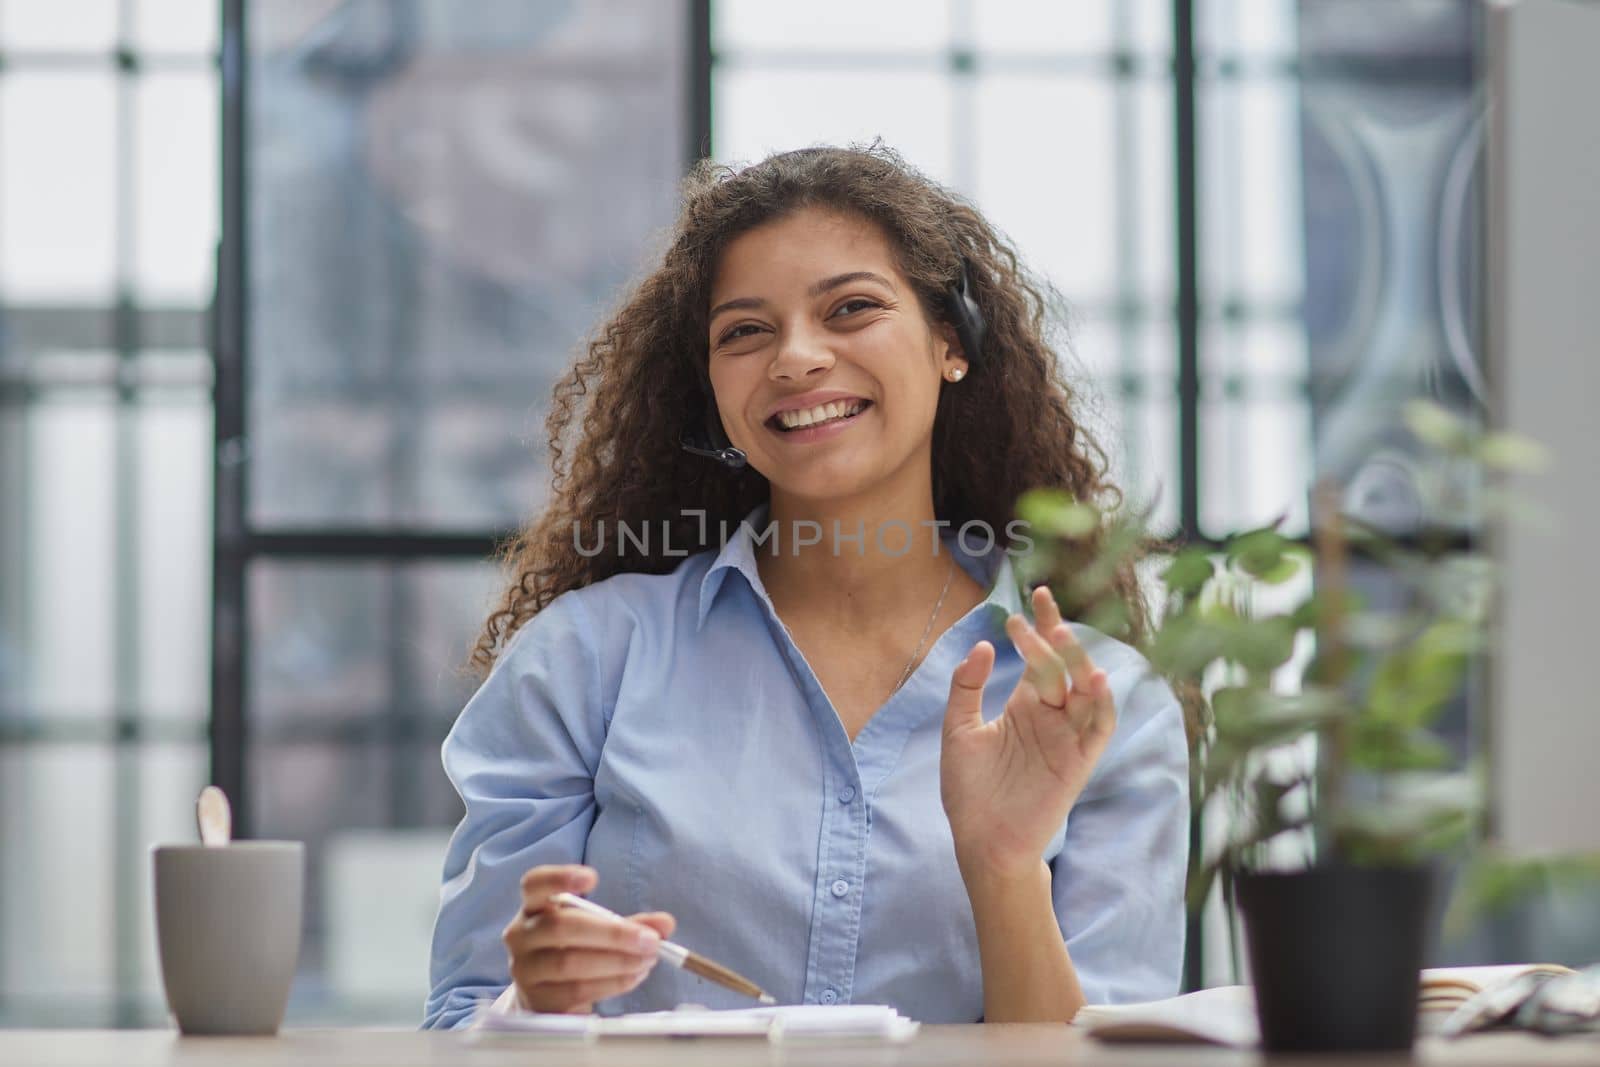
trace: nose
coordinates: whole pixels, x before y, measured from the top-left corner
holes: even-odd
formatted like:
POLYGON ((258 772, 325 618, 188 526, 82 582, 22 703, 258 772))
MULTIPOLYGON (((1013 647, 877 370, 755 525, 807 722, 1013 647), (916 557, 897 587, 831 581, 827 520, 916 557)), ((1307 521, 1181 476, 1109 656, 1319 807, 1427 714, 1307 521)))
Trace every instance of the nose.
POLYGON ((804 329, 791 329, 785 332, 783 339, 769 367, 769 378, 775 381, 789 381, 800 380, 813 374, 824 373, 834 364, 834 357, 822 339, 804 329))

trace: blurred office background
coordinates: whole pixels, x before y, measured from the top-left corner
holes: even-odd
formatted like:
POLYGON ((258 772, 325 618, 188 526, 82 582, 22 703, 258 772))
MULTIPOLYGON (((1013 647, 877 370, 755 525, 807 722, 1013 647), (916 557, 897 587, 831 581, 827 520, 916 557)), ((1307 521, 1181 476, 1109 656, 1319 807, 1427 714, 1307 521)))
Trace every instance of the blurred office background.
MULTIPOLYGON (((250 836, 302 838, 310 851, 306 936, 289 1022, 416 1022, 444 842, 460 811, 437 749, 474 683, 460 670, 495 589, 489 547, 541 504, 544 409, 552 382, 673 217, 676 181, 694 154, 747 162, 775 149, 882 138, 919 168, 977 201, 1067 299, 1073 371, 1098 400, 1092 414, 1128 485, 1177 537, 1202 540, 1282 515, 1295 535, 1307 530, 1307 486, 1319 472, 1338 476, 1355 511, 1404 525, 1419 509, 1406 445, 1393 435, 1399 403, 1422 394, 1472 413, 1481 409, 1481 37, 1472 0, 473 0, 0 0, 0 1025, 148 1025, 164 1019, 150 920, 148 846, 193 837, 192 798, 208 779, 228 785, 250 836)), ((1551 897, 1437 948, 1440 959, 1600 958, 1600 914, 1551 897)), ((1230 981, 1228 952, 1210 936, 1195 955, 1192 982, 1230 981)), ((1450 726, 1465 759, 1482 743, 1470 693, 1450 726)))

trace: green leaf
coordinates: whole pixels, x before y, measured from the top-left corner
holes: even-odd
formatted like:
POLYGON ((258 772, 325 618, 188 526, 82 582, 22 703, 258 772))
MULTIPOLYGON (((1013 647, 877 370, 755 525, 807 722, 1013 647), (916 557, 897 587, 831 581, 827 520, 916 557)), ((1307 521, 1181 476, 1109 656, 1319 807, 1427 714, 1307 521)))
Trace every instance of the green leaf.
POLYGON ((1161 673, 1182 678, 1199 679, 1206 667, 1223 655, 1224 637, 1219 629, 1191 616, 1184 615, 1169 622, 1156 634, 1150 650, 1151 662, 1161 673))
POLYGON ((1271 527, 1243 534, 1229 541, 1226 552, 1229 561, 1247 574, 1260 578, 1282 570, 1285 551, 1293 544, 1271 527))
POLYGON ((1452 766, 1455 761, 1455 752, 1441 740, 1425 731, 1408 728, 1400 724, 1358 717, 1351 724, 1347 757, 1350 766, 1358 770, 1396 771, 1439 770, 1452 766))
POLYGON ((1313 560, 1312 554, 1303 546, 1287 543, 1276 566, 1264 570, 1254 575, 1259 581, 1271 585, 1280 585, 1299 574, 1302 570, 1311 567, 1313 560))
POLYGON ((1121 638, 1130 632, 1131 625, 1131 612, 1125 601, 1119 597, 1111 597, 1097 604, 1086 616, 1083 620, 1086 624, 1110 636, 1121 638))
POLYGON ((1215 573, 1215 565, 1208 550, 1201 548, 1190 548, 1179 553, 1163 572, 1161 577, 1168 589, 1191 596, 1198 595, 1215 573))
POLYGON ((1544 469, 1548 466, 1550 458, 1549 450, 1541 443, 1533 439, 1509 432, 1502 431, 1486 434, 1478 444, 1477 456, 1487 466, 1495 470, 1536 472, 1544 469))
POLYGON ((1277 746, 1318 729, 1328 722, 1349 714, 1349 709, 1343 698, 1333 691, 1309 689, 1300 693, 1278 693, 1250 687, 1229 687, 1218 690, 1212 697, 1217 738, 1236 754, 1242 754, 1250 750, 1277 746))
POLYGON ((1405 422, 1415 436, 1425 444, 1453 453, 1460 453, 1469 449, 1475 433, 1474 428, 1466 420, 1433 402, 1419 399, 1407 404, 1404 414, 1405 422))
POLYGON ((1033 489, 1023 494, 1017 502, 1017 513, 1033 530, 1046 537, 1053 536, 1075 539, 1087 537, 1101 527, 1101 513, 1092 505, 1079 501, 1068 492, 1056 489, 1033 489))
POLYGON ((1293 654, 1296 628, 1288 618, 1278 616, 1236 624, 1225 643, 1226 655, 1251 671, 1266 673, 1273 670, 1287 662, 1293 654))

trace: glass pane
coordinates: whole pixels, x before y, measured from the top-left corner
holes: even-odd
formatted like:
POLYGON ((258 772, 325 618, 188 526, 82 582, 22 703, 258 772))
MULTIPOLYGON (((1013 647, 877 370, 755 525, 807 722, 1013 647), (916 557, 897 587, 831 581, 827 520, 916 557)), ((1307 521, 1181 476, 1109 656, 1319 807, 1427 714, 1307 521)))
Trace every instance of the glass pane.
POLYGON ((137 410, 137 546, 138 624, 133 639, 138 642, 139 708, 146 717, 204 722, 209 710, 211 609, 212 467, 213 420, 209 395, 195 391, 143 402, 137 410))
MULTIPOLYGON (((303 941, 286 1021, 290 1025, 316 1018, 328 1011, 325 972, 324 885, 329 838, 352 830, 381 828, 389 824, 388 809, 394 778, 390 746, 380 743, 348 744, 315 742, 274 743, 258 740, 249 749, 247 767, 255 809, 256 836, 263 839, 304 841, 307 865, 303 941)), ((415 965, 426 969, 425 955, 415 965)))
POLYGON ((723 161, 754 162, 773 152, 824 144, 844 147, 852 143, 868 143, 878 136, 909 163, 939 182, 952 181, 952 85, 941 64, 933 63, 927 71, 842 70, 836 71, 718 67, 713 70, 713 141, 715 157, 723 161))
POLYGON ((1113 16, 1116 21, 1118 43, 1123 47, 1143 53, 1152 58, 1166 58, 1172 52, 1173 8, 1171 0, 1117 0, 1113 5, 1113 16))
POLYGON ((1116 119, 1119 189, 1135 189, 1135 197, 1119 196, 1119 276, 1122 287, 1149 305, 1152 315, 1173 314, 1176 290, 1176 269, 1174 101, 1171 82, 1163 77, 1149 77, 1119 86, 1116 103, 1116 119))
POLYGON ((27 635, 30 626, 26 576, 31 570, 27 542, 28 509, 23 506, 28 478, 28 429, 25 409, 0 393, 0 499, 9 503, 0 510, 0 716, 8 715, 26 692, 27 635))
POLYGON ((713 47, 719 51, 750 49, 790 53, 801 50, 836 53, 860 51, 879 52, 928 51, 947 47, 950 39, 949 3, 923 0, 878 0, 865 4, 849 0, 815 0, 802 4, 771 3, 766 0, 717 0, 711 4, 713 47))
MULTIPOLYGON (((1152 508, 1148 523, 1158 536, 1171 532, 1177 526, 1180 503, 1176 377, 1169 372, 1143 372, 1136 369, 1079 383, 1077 417, 1108 453, 1110 480, 1123 491, 1127 503, 1133 508, 1152 508)), ((1127 335, 1113 343, 1128 346, 1131 367, 1158 365, 1165 359, 1169 365, 1175 341, 1171 322, 1156 322, 1130 327, 1127 335)))
POLYGON ((1227 395, 1213 386, 1204 387, 1200 415, 1200 519, 1205 535, 1217 538, 1285 516, 1284 532, 1297 535, 1306 531, 1311 473, 1311 423, 1309 406, 1302 395, 1278 393, 1265 384, 1250 388, 1247 395, 1227 395))
MULTIPOLYGON (((1196 0, 1194 16, 1195 43, 1197 52, 1208 55, 1292 58, 1297 50, 1298 17, 1301 0, 1196 0)), ((1338 6, 1323 4, 1324 8, 1338 6)))
POLYGON ((981 49, 1008 50, 1036 53, 1096 53, 1109 51, 1112 45, 1114 16, 1112 0, 1074 0, 1070 4, 1057 0, 982 0, 972 5, 974 44, 981 49))
POLYGON ((33 400, 26 414, 21 495, 8 499, 21 501, 23 564, 19 593, 24 600, 20 684, 6 703, 24 715, 79 718, 109 717, 116 699, 115 596, 117 575, 116 472, 117 427, 114 398, 96 393, 46 395, 33 400))
POLYGON ((252 6, 251 162, 251 405, 254 521, 265 526, 383 524, 460 528, 512 525, 539 504, 542 426, 544 398, 597 318, 638 270, 652 233, 672 220, 683 162, 683 5, 645 4, 620 20, 605 3, 567 5, 470 5, 451 8, 452 17, 407 20, 401 5, 327 7, 314 14, 280 5, 252 6))
POLYGON ((92 1005, 104 1005, 114 981, 113 894, 118 891, 113 830, 113 759, 110 747, 78 744, 0 745, 0 853, 6 857, 0 911, 0 1002, 19 1019, 69 1018, 79 1025, 94 1025, 92 1005))
POLYGON ((1125 454, 1120 467, 1113 458, 1112 470, 1130 503, 1150 511, 1148 526, 1161 537, 1178 527, 1180 502, 1179 494, 1178 413, 1176 382, 1169 378, 1152 378, 1140 384, 1137 391, 1125 400, 1125 428, 1122 444, 1125 454))
POLYGON ((105 72, 10 71, 0 81, 0 234, 0 294, 12 302, 71 303, 81 301, 108 303, 113 285, 116 237, 116 193, 115 76, 109 69, 105 72))
POLYGON ((1072 364, 1078 373, 1069 370, 1069 381, 1080 374, 1101 382, 1110 383, 1114 394, 1120 390, 1119 380, 1130 377, 1173 376, 1176 371, 1174 350, 1153 340, 1157 334, 1167 338, 1173 336, 1169 320, 1122 319, 1108 314, 1084 313, 1072 315, 1069 331, 1072 364))
POLYGON ((250 716, 264 728, 291 720, 310 721, 327 728, 338 722, 379 717, 392 705, 395 664, 388 659, 394 592, 387 567, 374 563, 335 565, 260 562, 252 567, 248 597, 251 613, 250 716))
POLYGON ((306 949, 290 1015, 299 1020, 359 1018, 368 1021, 413 1021, 419 1004, 414 985, 425 978, 427 942, 437 901, 443 843, 462 813, 458 799, 441 765, 439 744, 480 680, 466 669, 471 646, 504 585, 496 569, 488 563, 448 562, 403 565, 263 561, 251 572, 250 775, 259 836, 305 840, 310 860, 306 949), (374 891, 367 860, 404 873, 405 881, 374 891), (399 945, 416 953, 407 970, 393 970, 399 945), (395 923, 387 948, 373 920, 395 923), (366 918, 355 918, 363 892, 369 896, 366 918), (352 831, 383 831, 379 837, 352 831))
POLYGON ((1297 304, 1304 294, 1304 212, 1300 150, 1299 87, 1294 81, 1256 80, 1203 82, 1197 88, 1201 299, 1209 304, 1235 300, 1253 304, 1297 304))
MULTIPOLYGON (((1306 62, 1323 73, 1301 83, 1301 168, 1305 174, 1305 310, 1311 367, 1317 470, 1346 487, 1345 507, 1370 522, 1416 522, 1422 507, 1415 439, 1402 427, 1402 406, 1420 395, 1472 416, 1486 409, 1490 399, 1482 366, 1481 296, 1483 99, 1473 73, 1482 69, 1472 5, 1354 2, 1304 6, 1301 29, 1306 62)), ((1428 515, 1434 521, 1472 524, 1470 515, 1428 515)))
POLYGON ((500 587, 496 570, 488 563, 444 562, 404 566, 370 563, 261 562, 252 567, 249 590, 251 614, 250 713, 259 730, 271 737, 292 729, 389 729, 396 720, 422 718, 440 738, 477 685, 462 669, 500 587))
POLYGON ((438 739, 423 745, 380 742, 256 742, 249 756, 259 838, 301 840, 307 849, 307 886, 303 944, 288 1013, 289 1023, 345 1022, 415 1024, 426 991, 428 948, 437 905, 444 849, 461 811, 440 763, 438 739), (401 810, 419 796, 425 798, 426 827, 405 826, 401 810))
POLYGON ((216 51, 218 43, 218 16, 221 6, 218 0, 143 0, 136 5, 134 25, 134 46, 140 50, 175 53, 207 53, 216 51))
POLYGON ((211 300, 215 267, 215 245, 218 229, 218 150, 219 106, 216 75, 210 71, 147 73, 136 81, 136 153, 135 280, 142 301, 206 306, 211 300))
MULTIPOLYGON (((73 0, 69 3, 34 0, 0 0, 0 48, 10 51, 110 51, 116 43, 118 0, 73 0)), ((168 0, 158 0, 157 7, 168 0)))
POLYGON ((1129 505, 1142 508, 1155 505, 1148 521, 1156 533, 1164 535, 1176 527, 1179 509, 1178 448, 1175 361, 1175 331, 1170 319, 1119 325, 1115 320, 1087 317, 1076 324, 1074 346, 1084 369, 1068 376, 1076 390, 1074 415, 1108 454, 1110 480, 1123 491, 1129 505), (1089 362, 1095 352, 1102 354, 1096 363, 1089 362))
POLYGON ((980 77, 977 90, 977 203, 990 219, 1016 241, 1027 264, 1047 275, 1069 302, 1108 301, 1116 296, 1116 227, 1118 195, 1112 85, 1102 79, 998 74, 980 77), (1041 115, 1050 115, 1050 135, 1039 136, 1038 125, 1041 115))
POLYGON ((380 1020, 416 1024, 419 1008, 429 992, 427 964, 449 830, 372 830, 340 831, 330 834, 325 845, 320 906, 326 983, 330 1008, 360 1015, 364 1021, 380 1020))
POLYGON ((1242 322, 1202 319, 1199 352, 1201 374, 1205 377, 1239 376, 1253 386, 1258 383, 1286 392, 1303 389, 1310 371, 1305 327, 1298 317, 1246 319, 1242 322))

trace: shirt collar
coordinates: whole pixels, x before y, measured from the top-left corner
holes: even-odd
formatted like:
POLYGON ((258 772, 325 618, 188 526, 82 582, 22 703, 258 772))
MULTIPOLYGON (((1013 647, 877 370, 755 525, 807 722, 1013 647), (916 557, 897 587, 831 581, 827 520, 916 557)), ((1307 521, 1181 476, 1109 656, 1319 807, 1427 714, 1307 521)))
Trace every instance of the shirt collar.
MULTIPOLYGON (((770 605, 756 565, 756 533, 764 530, 768 520, 769 502, 762 502, 750 511, 727 539, 701 580, 696 630, 702 629, 717 594, 731 570, 741 573, 755 593, 770 605)), ((960 538, 947 532, 942 545, 950 551, 964 570, 988 590, 983 603, 996 626, 1002 626, 1009 614, 1022 614, 1023 594, 1009 554, 997 543, 985 552, 970 552, 960 538)), ((762 541, 761 550, 771 551, 770 542, 762 541)))

